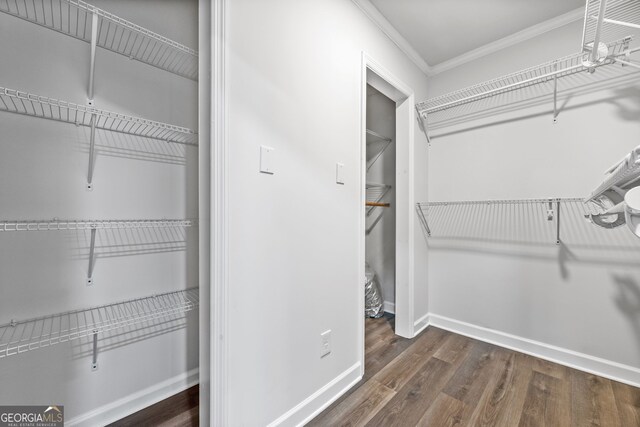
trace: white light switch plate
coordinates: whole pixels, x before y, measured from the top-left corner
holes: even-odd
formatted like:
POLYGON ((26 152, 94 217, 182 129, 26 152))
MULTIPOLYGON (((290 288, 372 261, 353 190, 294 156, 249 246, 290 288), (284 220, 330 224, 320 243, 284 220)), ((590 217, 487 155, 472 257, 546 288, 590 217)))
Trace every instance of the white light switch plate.
POLYGON ((340 163, 336 163, 336 183, 339 184, 344 185, 345 182, 344 177, 344 164, 340 163))
POLYGON ((260 173, 273 174, 275 173, 274 160, 273 158, 275 149, 274 148, 261 145, 260 148, 260 173))
POLYGON ((331 330, 328 330, 320 334, 321 338, 321 349, 320 356, 321 358, 331 353, 331 330))

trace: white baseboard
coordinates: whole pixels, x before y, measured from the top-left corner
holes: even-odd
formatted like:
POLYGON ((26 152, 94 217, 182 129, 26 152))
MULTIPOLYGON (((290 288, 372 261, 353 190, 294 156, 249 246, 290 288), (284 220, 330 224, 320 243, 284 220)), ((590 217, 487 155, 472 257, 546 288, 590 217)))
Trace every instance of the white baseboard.
POLYGON ((472 338, 533 356, 623 383, 636 387, 640 387, 640 369, 627 365, 577 352, 567 349, 536 341, 499 331, 475 325, 438 315, 429 313, 428 320, 429 325, 472 338))
POLYGON ((67 421, 65 424, 69 426, 74 426, 87 427, 110 424, 136 412, 183 391, 199 383, 199 369, 197 368, 187 372, 115 401, 67 421))
POLYGON ((383 303, 383 307, 384 311, 388 313, 395 314, 395 304, 394 302, 384 301, 383 303))
POLYGON ((290 410, 268 425, 268 427, 293 426, 302 426, 307 423, 345 393, 362 378, 361 371, 361 363, 359 362, 354 365, 290 410))
POLYGON ((428 313, 423 316, 415 321, 414 324, 414 337, 418 335, 425 329, 429 326, 429 322, 430 316, 428 313))

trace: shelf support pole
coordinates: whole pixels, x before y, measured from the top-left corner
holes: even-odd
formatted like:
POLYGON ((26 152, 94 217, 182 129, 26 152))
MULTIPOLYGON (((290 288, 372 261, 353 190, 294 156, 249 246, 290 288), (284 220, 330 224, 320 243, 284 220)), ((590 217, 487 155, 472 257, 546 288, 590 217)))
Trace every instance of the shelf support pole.
POLYGON ((426 117, 427 113, 424 113, 424 116, 422 115, 416 105, 417 120, 420 128, 423 132, 424 133, 427 140, 429 147, 431 144, 430 138, 427 131, 427 122, 426 117))
POLYGON ((600 0, 599 9, 598 20, 595 33, 594 40, 592 48, 590 55, 590 59, 591 63, 595 64, 598 59, 598 51, 601 35, 602 26, 606 9, 607 0, 600 0))
POLYGON ((92 357, 91 370, 95 372, 98 368, 97 358, 98 354, 98 330, 93 330, 93 338, 92 357))
POLYGON ((91 231, 90 243, 89 260, 88 269, 87 286, 93 285, 93 278, 92 278, 95 261, 95 248, 96 232, 96 228, 92 226, 91 231))
POLYGON ((90 131, 89 161, 88 164, 87 186, 87 190, 92 190, 93 188, 92 182, 94 169, 94 165, 95 153, 94 155, 95 147, 95 128, 96 124, 97 116, 96 114, 92 114, 90 125, 91 130, 90 131))
MULTIPOLYGON (((558 114, 557 107, 557 99, 558 79, 557 74, 555 74, 554 77, 554 89, 553 110, 553 123, 557 123, 557 118, 558 114)), ((557 73, 558 65, 556 61, 554 68, 557 73)))
POLYGON ((556 233, 556 243, 558 246, 561 242, 560 229, 561 231, 561 214, 560 216, 561 211, 560 210, 561 206, 561 202, 558 198, 557 203, 557 221, 556 228, 557 226, 556 233))
POLYGON ((97 13, 93 12, 92 15, 92 19, 90 49, 90 67, 89 76, 88 99, 88 105, 93 106, 94 90, 94 83, 95 63, 97 43, 98 19, 97 13))

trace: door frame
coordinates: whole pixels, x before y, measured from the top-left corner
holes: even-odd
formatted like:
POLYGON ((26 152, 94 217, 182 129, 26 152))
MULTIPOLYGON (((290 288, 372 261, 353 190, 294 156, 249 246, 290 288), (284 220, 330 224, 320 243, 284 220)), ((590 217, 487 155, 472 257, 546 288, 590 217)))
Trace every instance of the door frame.
POLYGON ((361 345, 361 369, 364 374, 365 337, 364 312, 365 255, 366 237, 365 229, 366 219, 366 106, 367 83, 372 86, 396 103, 396 133, 395 138, 396 160, 396 200, 395 204, 396 214, 395 297, 395 333, 402 337, 413 338, 415 334, 414 323, 414 208, 415 204, 413 163, 415 147, 415 98, 413 90, 365 52, 362 52, 361 101, 361 147, 360 176, 361 197, 359 257, 359 280, 358 284, 359 300, 358 312, 359 318, 359 338, 361 345))

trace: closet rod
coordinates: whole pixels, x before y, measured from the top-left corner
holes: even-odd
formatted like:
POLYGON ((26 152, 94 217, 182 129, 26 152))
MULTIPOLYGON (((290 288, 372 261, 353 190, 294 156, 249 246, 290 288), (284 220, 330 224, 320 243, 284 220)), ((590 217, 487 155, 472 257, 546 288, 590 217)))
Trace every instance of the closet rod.
POLYGON ((369 207, 390 207, 390 203, 374 202, 366 202, 365 205, 369 207))

